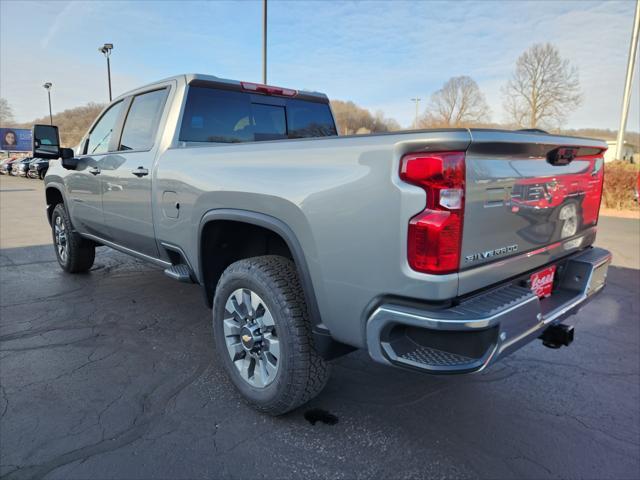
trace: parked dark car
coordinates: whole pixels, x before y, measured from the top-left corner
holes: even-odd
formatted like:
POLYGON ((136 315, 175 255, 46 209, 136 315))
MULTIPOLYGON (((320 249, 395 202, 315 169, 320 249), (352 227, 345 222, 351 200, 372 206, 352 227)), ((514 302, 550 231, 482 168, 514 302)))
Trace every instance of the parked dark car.
POLYGON ((30 163, 28 174, 28 178, 37 178, 42 180, 46 174, 49 166, 49 160, 45 159, 37 158, 30 163))

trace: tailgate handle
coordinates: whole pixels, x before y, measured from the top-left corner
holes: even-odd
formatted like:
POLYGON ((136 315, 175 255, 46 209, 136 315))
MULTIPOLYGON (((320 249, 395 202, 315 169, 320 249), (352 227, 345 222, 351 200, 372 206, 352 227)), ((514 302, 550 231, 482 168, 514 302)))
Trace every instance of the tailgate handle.
POLYGON ((559 147, 547 153, 547 160, 551 165, 558 166, 568 165, 577 155, 578 149, 571 147, 559 147))

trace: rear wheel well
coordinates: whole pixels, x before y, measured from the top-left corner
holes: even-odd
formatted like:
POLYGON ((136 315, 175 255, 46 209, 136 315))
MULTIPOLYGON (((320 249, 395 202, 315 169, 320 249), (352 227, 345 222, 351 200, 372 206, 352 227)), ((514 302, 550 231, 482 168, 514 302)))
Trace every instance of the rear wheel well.
POLYGON ((277 233, 267 228, 249 223, 229 220, 216 220, 208 223, 203 227, 201 242, 201 273, 208 303, 211 307, 214 292, 219 279, 226 268, 236 261, 247 258, 265 255, 278 255, 292 260, 295 265, 295 260, 285 240, 277 233))
POLYGON ((46 193, 47 212, 49 223, 51 223, 51 219, 53 212, 57 204, 64 203, 64 200, 62 194, 58 188, 50 187, 46 189, 45 195, 46 193))

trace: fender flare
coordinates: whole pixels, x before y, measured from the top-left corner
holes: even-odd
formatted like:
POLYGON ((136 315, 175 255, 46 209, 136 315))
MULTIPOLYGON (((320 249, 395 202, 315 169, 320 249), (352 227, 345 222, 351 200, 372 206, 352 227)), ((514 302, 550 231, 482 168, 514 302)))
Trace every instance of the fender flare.
POLYGON ((203 271, 202 241, 204 227, 212 221, 227 220, 248 223, 268 229, 281 236, 287 245, 292 255, 298 271, 306 302, 312 327, 316 327, 322 325, 318 304, 304 252, 293 230, 284 222, 270 215, 248 210, 223 208, 208 211, 202 217, 199 225, 197 250, 198 254, 198 275, 204 287, 203 271))
MULTIPOLYGON (((65 194, 64 189, 60 184, 52 182, 45 185, 45 202, 46 200, 46 192, 51 189, 56 190, 59 192, 66 207, 68 212, 68 206, 67 199, 65 194)), ((47 218, 50 224, 51 222, 52 206, 47 203, 47 218)))

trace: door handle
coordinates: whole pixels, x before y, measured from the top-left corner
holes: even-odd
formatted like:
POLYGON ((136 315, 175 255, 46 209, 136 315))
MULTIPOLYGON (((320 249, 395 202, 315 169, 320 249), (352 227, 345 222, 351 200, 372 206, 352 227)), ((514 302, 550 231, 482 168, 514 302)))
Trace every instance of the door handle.
POLYGON ((144 176, 148 175, 149 172, 148 169, 142 167, 138 167, 138 168, 133 170, 132 173, 134 175, 140 178, 144 176))
POLYGON ((88 169, 89 173, 93 174, 94 176, 100 174, 101 172, 102 171, 98 168, 96 167, 92 167, 88 169))

